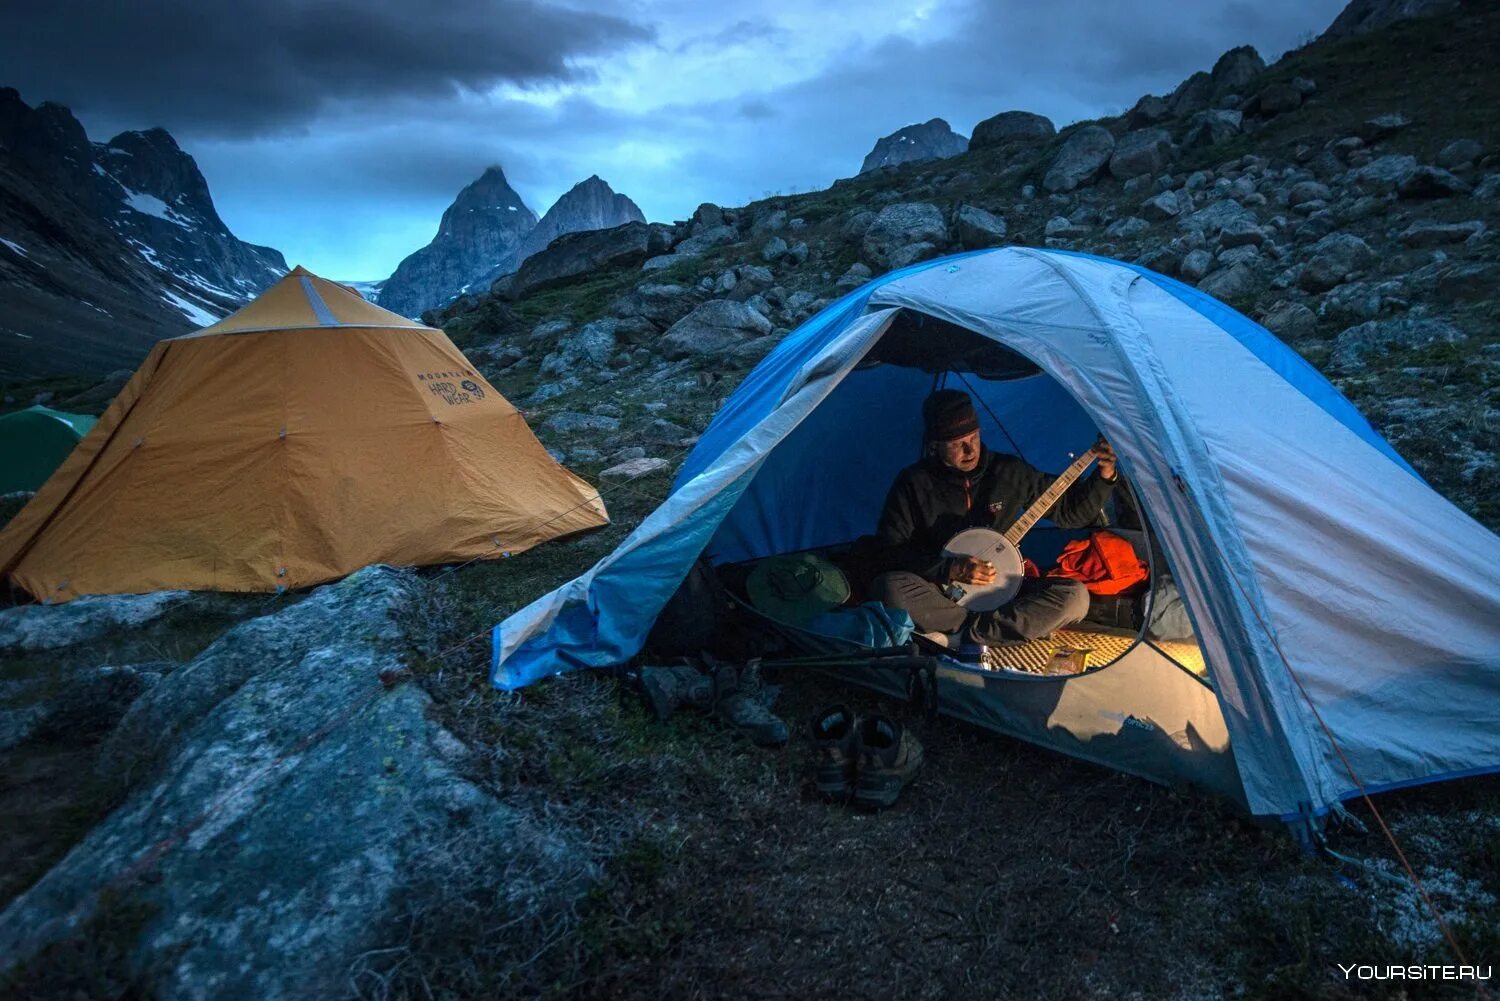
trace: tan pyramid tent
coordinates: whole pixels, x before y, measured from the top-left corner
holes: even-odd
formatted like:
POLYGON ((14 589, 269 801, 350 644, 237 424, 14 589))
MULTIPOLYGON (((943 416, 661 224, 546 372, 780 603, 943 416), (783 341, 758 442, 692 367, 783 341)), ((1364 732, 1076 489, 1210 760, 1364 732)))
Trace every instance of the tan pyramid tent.
POLYGON ((194 334, 159 342, 100 420, 0 536, 0 572, 40 600, 63 601, 85 594, 146 592, 160 589, 271 590, 329 581, 370 563, 416 565, 499 557, 608 521, 596 490, 564 469, 542 447, 519 412, 479 375, 446 335, 366 302, 356 292, 297 268, 240 311, 194 334))

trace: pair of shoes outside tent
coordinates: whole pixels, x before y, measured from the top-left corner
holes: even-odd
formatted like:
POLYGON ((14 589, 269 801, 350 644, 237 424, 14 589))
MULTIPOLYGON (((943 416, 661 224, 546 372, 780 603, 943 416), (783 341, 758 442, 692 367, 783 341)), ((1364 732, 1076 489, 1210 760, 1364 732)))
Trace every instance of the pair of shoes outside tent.
POLYGON ((861 718, 843 705, 830 705, 813 714, 811 726, 814 755, 814 787, 820 798, 837 801, 852 799, 855 805, 870 809, 890 807, 921 768, 924 758, 923 746, 909 729, 888 717, 876 713, 861 718))

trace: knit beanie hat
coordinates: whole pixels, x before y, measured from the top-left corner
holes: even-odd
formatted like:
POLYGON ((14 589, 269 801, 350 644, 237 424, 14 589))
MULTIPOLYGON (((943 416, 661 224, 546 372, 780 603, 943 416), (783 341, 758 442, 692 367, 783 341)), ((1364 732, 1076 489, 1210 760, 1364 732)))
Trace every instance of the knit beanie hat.
POLYGON ((976 411, 968 394, 962 391, 953 389, 942 389, 931 394, 924 400, 922 411, 925 437, 928 441, 939 442, 953 440, 978 430, 979 424, 976 411))

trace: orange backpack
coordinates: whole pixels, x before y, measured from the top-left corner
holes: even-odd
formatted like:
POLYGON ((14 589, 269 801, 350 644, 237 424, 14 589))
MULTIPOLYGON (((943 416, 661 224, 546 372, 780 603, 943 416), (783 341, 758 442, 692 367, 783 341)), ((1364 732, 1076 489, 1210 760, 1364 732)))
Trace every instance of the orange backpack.
POLYGON ((1068 542, 1060 555, 1056 567, 1047 575, 1080 580, 1092 594, 1115 595, 1125 593, 1148 579, 1148 567, 1139 557, 1129 541, 1111 532, 1100 530, 1093 532, 1087 539, 1068 542))

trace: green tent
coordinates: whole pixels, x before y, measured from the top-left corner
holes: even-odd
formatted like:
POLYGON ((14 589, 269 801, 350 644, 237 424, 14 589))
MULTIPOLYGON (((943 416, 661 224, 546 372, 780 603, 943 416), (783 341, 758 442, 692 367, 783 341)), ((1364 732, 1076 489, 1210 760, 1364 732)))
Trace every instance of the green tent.
POLYGON ((42 406, 33 407, 0 416, 0 494, 22 491, 36 491, 62 463, 77 443, 96 423, 96 417, 56 411, 42 406))

